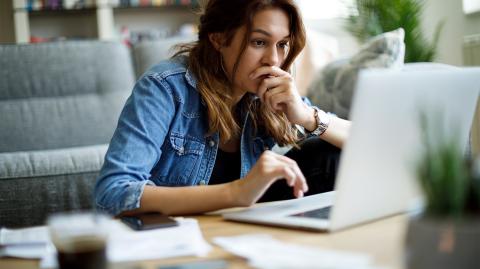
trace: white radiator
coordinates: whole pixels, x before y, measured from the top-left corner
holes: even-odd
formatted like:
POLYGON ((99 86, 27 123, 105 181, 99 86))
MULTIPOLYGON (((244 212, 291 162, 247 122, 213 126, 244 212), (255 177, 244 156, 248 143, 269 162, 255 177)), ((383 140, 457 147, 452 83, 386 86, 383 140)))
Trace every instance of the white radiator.
POLYGON ((466 36, 464 36, 463 49, 463 61, 464 65, 469 66, 480 66, 480 34, 466 36))

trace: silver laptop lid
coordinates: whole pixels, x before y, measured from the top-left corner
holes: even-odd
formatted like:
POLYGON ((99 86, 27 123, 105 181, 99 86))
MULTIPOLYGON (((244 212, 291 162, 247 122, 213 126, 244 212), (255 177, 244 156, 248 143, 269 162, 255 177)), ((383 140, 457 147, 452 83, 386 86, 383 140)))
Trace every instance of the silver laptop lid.
POLYGON ((335 230, 348 226, 405 211, 421 197, 415 178, 415 163, 422 149, 419 118, 421 110, 431 119, 440 112, 443 120, 445 133, 456 138, 462 145, 466 146, 480 88, 480 68, 453 68, 446 70, 408 72, 385 70, 370 70, 361 72, 357 85, 351 112, 352 127, 349 139, 343 149, 339 171, 336 182, 336 193, 333 211, 331 217, 331 229, 335 230))

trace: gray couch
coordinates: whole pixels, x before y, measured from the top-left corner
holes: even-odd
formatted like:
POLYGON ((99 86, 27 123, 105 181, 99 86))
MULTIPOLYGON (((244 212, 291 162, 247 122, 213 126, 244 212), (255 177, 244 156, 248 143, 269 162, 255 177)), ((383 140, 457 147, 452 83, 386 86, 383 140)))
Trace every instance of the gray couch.
POLYGON ((129 51, 125 46, 117 43, 91 42, 63 42, 32 45, 0 45, 0 152, 0 225, 12 227, 41 224, 49 213, 59 211, 92 208, 92 189, 110 139, 113 133, 119 113, 132 88, 135 79, 129 51))
POLYGON ((89 209, 93 208, 93 187, 121 110, 136 80, 148 67, 170 55, 173 44, 190 40, 192 38, 176 38, 162 41, 141 44, 130 50, 121 43, 93 41, 74 41, 28 45, 0 45, 0 226, 19 227, 43 224, 48 214, 53 212, 89 209))

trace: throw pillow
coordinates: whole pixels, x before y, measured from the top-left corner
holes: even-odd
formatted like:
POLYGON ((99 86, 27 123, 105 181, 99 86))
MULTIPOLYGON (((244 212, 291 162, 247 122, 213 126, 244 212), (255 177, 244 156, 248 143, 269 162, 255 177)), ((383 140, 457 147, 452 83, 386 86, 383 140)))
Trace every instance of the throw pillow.
POLYGON ((404 30, 400 28, 397 30, 385 33, 371 39, 354 55, 347 59, 343 59, 332 62, 319 72, 317 77, 310 86, 307 92, 307 96, 311 101, 315 105, 326 111, 333 113, 342 118, 348 119, 351 101, 359 71, 365 68, 401 68, 403 65, 405 48, 404 41, 404 30))

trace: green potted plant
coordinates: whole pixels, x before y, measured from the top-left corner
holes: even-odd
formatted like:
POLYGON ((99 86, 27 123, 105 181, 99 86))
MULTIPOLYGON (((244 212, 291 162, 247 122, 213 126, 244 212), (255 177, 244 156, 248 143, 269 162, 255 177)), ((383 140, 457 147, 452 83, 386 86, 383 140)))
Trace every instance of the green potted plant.
MULTIPOLYGON (((433 134, 427 132, 428 128, 424 128, 423 141, 425 148, 417 165, 417 176, 419 184, 424 194, 425 206, 422 212, 411 217, 408 226, 406 242, 406 268, 410 269, 447 268, 480 268, 480 180, 478 162, 475 166, 473 161, 463 153, 462 148, 455 140, 445 137, 441 137, 441 130, 433 134)), ((427 125, 426 117, 422 117, 422 127, 427 125)))
POLYGON ((400 28, 405 29, 405 43, 406 47, 405 62, 431 62, 435 58, 437 45, 441 30, 443 27, 443 22, 439 23, 436 28, 432 41, 430 42, 426 39, 421 28, 421 17, 424 6, 423 0, 354 0, 355 5, 351 7, 352 11, 345 25, 346 29, 362 43, 374 36, 400 28))

